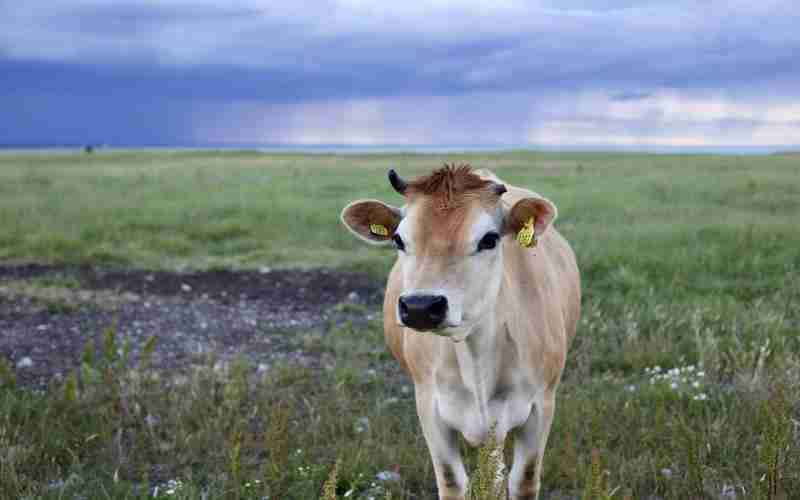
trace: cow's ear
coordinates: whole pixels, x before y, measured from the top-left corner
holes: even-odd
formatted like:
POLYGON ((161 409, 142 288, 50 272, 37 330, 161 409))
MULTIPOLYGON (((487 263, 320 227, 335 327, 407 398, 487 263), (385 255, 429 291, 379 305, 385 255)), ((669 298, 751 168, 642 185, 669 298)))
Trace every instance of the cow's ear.
POLYGON ((513 234, 518 234, 531 220, 535 221, 533 226, 535 237, 538 238, 545 234, 548 229, 557 216, 557 208, 553 203, 545 198, 539 197, 527 197, 521 199, 514 204, 506 215, 505 222, 505 227, 507 232, 513 234))
POLYGON ((354 234, 361 239, 371 244, 379 245, 391 242, 395 232, 402 218, 400 210, 377 200, 357 200, 346 206, 341 213, 341 219, 344 225, 354 234))

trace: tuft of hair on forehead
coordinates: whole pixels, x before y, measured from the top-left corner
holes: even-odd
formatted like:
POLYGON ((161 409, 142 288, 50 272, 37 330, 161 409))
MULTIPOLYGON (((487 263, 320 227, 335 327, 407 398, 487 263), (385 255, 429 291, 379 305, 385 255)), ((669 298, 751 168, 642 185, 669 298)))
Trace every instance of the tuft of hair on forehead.
POLYGON ((421 195, 430 197, 436 202, 435 206, 440 209, 445 210, 462 206, 465 200, 476 197, 491 196, 495 198, 500 195, 493 187, 497 185, 491 180, 482 178, 473 171, 471 166, 467 164, 449 164, 445 163, 442 167, 427 176, 408 182, 407 195, 421 195))

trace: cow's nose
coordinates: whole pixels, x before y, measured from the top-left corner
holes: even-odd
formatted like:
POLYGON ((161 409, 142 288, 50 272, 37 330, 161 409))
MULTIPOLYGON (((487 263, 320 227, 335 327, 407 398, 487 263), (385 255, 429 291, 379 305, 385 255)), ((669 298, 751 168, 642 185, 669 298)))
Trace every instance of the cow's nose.
POLYGON ((399 314, 401 322, 406 326, 418 330, 429 330, 434 329, 440 326, 446 318, 448 307, 448 302, 446 297, 439 295, 408 295, 399 298, 399 314))

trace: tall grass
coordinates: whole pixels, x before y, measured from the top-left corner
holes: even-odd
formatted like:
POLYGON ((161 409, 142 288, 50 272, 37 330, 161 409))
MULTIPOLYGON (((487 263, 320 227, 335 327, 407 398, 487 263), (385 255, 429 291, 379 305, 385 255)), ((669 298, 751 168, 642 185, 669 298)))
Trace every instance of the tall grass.
MULTIPOLYGON (((426 498, 433 494, 434 478, 419 430, 409 383, 379 351, 380 324, 356 331, 346 326, 329 332, 314 349, 336 355, 335 366, 319 371, 284 365, 264 375, 242 361, 226 371, 214 370, 215 359, 209 359, 182 376, 148 370, 147 359, 125 361, 125 342, 109 330, 87 347, 80 370, 43 392, 34 392, 15 386, 9 369, 4 370, 0 392, 0 490, 9 498, 65 498, 88 493, 88 498, 141 498, 159 491, 162 498, 244 498, 317 498, 335 486, 337 498, 426 498), (360 350, 367 340, 376 349, 360 350), (330 470, 337 463, 335 481, 330 470)), ((582 326, 583 340, 575 346, 560 395, 542 480, 545 498, 624 498, 723 498, 722 493, 734 491, 742 498, 787 499, 800 488, 800 354, 796 338, 769 352, 754 380, 756 342, 721 343, 702 365, 678 351, 660 358, 660 371, 600 363, 605 351, 597 348, 611 324, 635 320, 647 324, 648 310, 639 308, 633 315, 620 308, 589 317, 582 326)), ((499 498, 491 483, 499 468, 492 460, 500 455, 491 447, 475 450, 464 447, 474 483, 472 499, 499 498)), ((706 325, 706 339, 729 337, 728 326, 737 325, 743 338, 759 326, 749 310, 728 318, 728 325, 706 325)), ((648 340, 642 339, 625 343, 631 356, 647 358, 648 340)), ((693 310, 675 311, 692 317, 693 310)))

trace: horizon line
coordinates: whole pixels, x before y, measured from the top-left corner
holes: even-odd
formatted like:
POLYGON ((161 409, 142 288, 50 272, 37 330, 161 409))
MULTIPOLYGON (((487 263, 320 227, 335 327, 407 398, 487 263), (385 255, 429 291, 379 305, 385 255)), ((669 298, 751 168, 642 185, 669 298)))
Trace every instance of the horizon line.
POLYGON ((32 142, 21 143, 0 143, 0 151, 31 151, 73 149, 83 149, 90 146, 95 150, 163 150, 167 149, 182 150, 250 150, 270 152, 351 153, 412 153, 423 154, 450 153, 511 152, 516 151, 626 153, 679 153, 716 154, 777 154, 800 153, 800 145, 787 144, 783 145, 700 145, 696 146, 649 144, 623 145, 617 144, 563 144, 511 143, 464 144, 452 143, 420 144, 395 143, 375 144, 347 143, 254 143, 250 142, 234 143, 229 142, 219 143, 168 142, 162 143, 113 143, 91 142, 80 143, 32 142))

